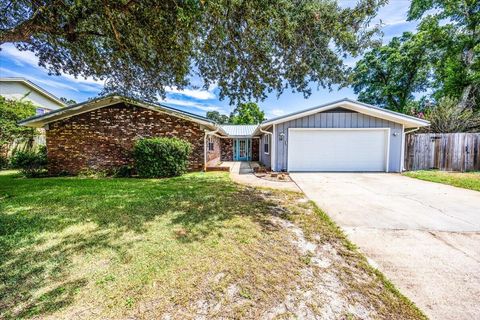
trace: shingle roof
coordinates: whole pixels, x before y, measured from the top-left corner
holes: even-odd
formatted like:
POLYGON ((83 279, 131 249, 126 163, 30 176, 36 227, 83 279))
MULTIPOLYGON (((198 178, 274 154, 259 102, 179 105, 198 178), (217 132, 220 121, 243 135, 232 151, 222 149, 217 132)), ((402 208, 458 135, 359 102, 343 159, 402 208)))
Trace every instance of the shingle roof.
POLYGON ((259 125, 221 125, 220 127, 230 136, 251 136, 254 132, 258 126, 259 125))
POLYGON ((36 91, 42 95, 45 96, 51 100, 52 100, 61 106, 64 107, 67 105, 57 97, 51 93, 40 87, 31 81, 25 78, 17 77, 2 77, 1 79, 0 77, 0 82, 19 82, 24 84, 28 87, 36 91))
POLYGON ((200 121, 213 127, 215 127, 215 123, 210 119, 191 113, 160 104, 147 102, 142 101, 119 95, 112 94, 102 97, 100 97, 49 112, 42 115, 36 115, 20 121, 17 124, 29 126, 35 126, 36 123, 40 123, 39 127, 50 122, 58 120, 61 117, 69 117, 82 112, 84 108, 96 104, 102 105, 103 104, 107 105, 113 102, 123 102, 145 106, 151 108, 158 109, 159 111, 170 112, 190 118, 190 119, 200 121))

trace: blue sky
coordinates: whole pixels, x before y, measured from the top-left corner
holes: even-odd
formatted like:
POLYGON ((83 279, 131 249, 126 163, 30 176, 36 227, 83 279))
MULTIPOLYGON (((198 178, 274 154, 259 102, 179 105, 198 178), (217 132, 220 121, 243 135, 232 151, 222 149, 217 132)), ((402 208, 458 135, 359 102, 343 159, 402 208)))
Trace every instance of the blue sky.
MULTIPOLYGON (((49 76, 46 70, 38 66, 38 60, 32 52, 21 52, 11 45, 7 44, 1 46, 0 57, 0 77, 25 77, 58 97, 65 97, 80 102, 98 95, 102 88, 102 82, 91 79, 75 78, 69 75, 49 76)), ((260 107, 264 110, 268 118, 286 114, 346 97, 353 99, 357 98, 350 87, 332 91, 321 89, 317 90, 316 85, 312 84, 313 94, 306 100, 301 93, 293 93, 286 91, 278 99, 276 93, 270 94, 266 100, 259 102, 260 107)), ((218 100, 218 88, 211 86, 209 90, 187 89, 181 91, 171 88, 167 90, 167 98, 163 103, 179 109, 203 115, 210 110, 217 110, 228 115, 234 107, 229 105, 227 100, 222 101, 218 100)), ((415 30, 417 22, 406 22, 406 15, 411 0, 390 0, 389 4, 380 9, 379 13, 371 24, 382 23, 383 42, 387 43, 392 37, 400 35, 404 32, 415 30)), ((353 6, 357 0, 340 0, 342 6, 353 6)), ((346 63, 353 66, 355 59, 348 59, 346 63)))

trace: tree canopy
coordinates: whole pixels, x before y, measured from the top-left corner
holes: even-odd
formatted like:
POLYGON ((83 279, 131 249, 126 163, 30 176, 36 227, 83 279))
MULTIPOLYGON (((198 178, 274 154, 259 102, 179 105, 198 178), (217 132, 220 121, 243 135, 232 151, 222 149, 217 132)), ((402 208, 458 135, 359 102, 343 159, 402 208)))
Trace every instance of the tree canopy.
POLYGON ((478 110, 480 101, 480 2, 476 0, 412 0, 408 16, 410 20, 422 19, 418 30, 425 35, 424 48, 430 52, 430 56, 434 71, 434 86, 436 99, 447 96, 460 99, 460 107, 470 107, 478 110))
POLYGON ((341 60, 348 55, 356 56, 375 42, 376 29, 367 25, 385 0, 361 0, 352 8, 342 8, 334 0, 191 0, 187 1, 113 0, 56 1, 11 0, 0 2, 0 44, 12 43, 19 49, 34 52, 39 59, 39 64, 54 74, 62 73, 105 80, 105 92, 115 92, 137 98, 156 100, 159 95, 164 97, 167 87, 183 88, 191 84, 191 78, 198 75, 206 89, 210 84, 218 84, 221 98, 229 98, 231 103, 248 100, 264 99, 269 92, 276 91, 280 94, 287 88, 310 96, 310 82, 315 82, 321 87, 330 87, 334 84, 345 84, 347 68, 341 60))
POLYGON ((265 120, 265 113, 259 107, 256 103, 252 102, 242 103, 238 105, 230 115, 230 123, 235 124, 259 124, 265 120))
POLYGON ((33 139, 36 134, 36 130, 32 128, 22 127, 17 124, 17 122, 35 114, 36 107, 31 102, 27 101, 9 100, 0 95, 0 155, 7 154, 11 146, 16 139, 26 142, 33 139))
POLYGON ((229 118, 227 115, 221 114, 217 111, 208 111, 206 114, 206 118, 207 118, 219 124, 226 124, 229 122, 229 118))
POLYGON ((358 96, 360 101, 373 104, 399 112, 408 113, 415 99, 414 93, 423 92, 428 88, 429 83, 430 57, 423 46, 424 38, 420 33, 415 35, 407 32, 400 37, 394 37, 387 45, 376 48, 366 54, 355 66, 352 79, 354 91, 358 96))
POLYGON ((476 0, 412 0, 408 15, 408 20, 421 20, 415 33, 404 33, 402 37, 393 39, 390 43, 368 52, 357 64, 352 75, 354 92, 358 93, 361 101, 372 103, 397 111, 409 113, 413 107, 417 107, 421 102, 414 98, 425 91, 425 98, 429 98, 434 105, 444 98, 451 98, 448 102, 457 101, 460 109, 469 108, 480 111, 480 2, 476 0))

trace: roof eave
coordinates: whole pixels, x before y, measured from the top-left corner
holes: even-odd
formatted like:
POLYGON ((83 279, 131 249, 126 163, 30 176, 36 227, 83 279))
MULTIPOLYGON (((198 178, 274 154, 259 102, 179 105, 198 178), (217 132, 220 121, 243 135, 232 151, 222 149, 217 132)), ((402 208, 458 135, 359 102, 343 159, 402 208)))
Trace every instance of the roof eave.
POLYGON ((60 105, 61 107, 65 107, 68 105, 62 101, 57 97, 51 93, 40 87, 31 81, 27 79, 21 78, 1 78, 0 80, 6 82, 20 82, 31 88, 45 97, 60 105))
POLYGON ((135 105, 156 111, 166 113, 181 118, 198 123, 211 128, 217 128, 218 126, 213 122, 207 121, 185 113, 179 110, 175 110, 166 106, 153 104, 132 99, 123 96, 115 95, 110 95, 112 96, 103 97, 89 101, 84 102, 61 109, 55 110, 40 116, 34 116, 23 120, 18 123, 18 125, 31 127, 40 128, 49 123, 94 110, 121 102, 127 103, 135 105), (82 108, 86 109, 79 112, 75 112, 82 108))
POLYGON ((402 124, 407 128, 418 127, 424 127, 430 125, 429 121, 398 113, 348 99, 343 99, 337 101, 312 108, 287 115, 269 120, 262 123, 260 127, 264 128, 274 124, 282 123, 288 121, 307 116, 318 112, 322 112, 339 107, 343 107, 348 109, 391 121, 402 124))

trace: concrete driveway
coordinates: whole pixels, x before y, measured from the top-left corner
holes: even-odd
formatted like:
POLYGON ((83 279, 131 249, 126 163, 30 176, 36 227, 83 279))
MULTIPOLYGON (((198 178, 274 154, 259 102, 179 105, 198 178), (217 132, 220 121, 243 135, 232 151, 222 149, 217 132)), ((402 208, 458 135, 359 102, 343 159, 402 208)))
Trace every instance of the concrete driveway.
POLYGON ((432 319, 480 319, 480 192, 472 191, 435 183, 427 182, 395 174, 371 173, 292 173, 291 177, 308 197, 329 214, 331 218, 345 230, 349 237, 367 256, 373 265, 378 268, 407 296, 413 301, 432 319))

